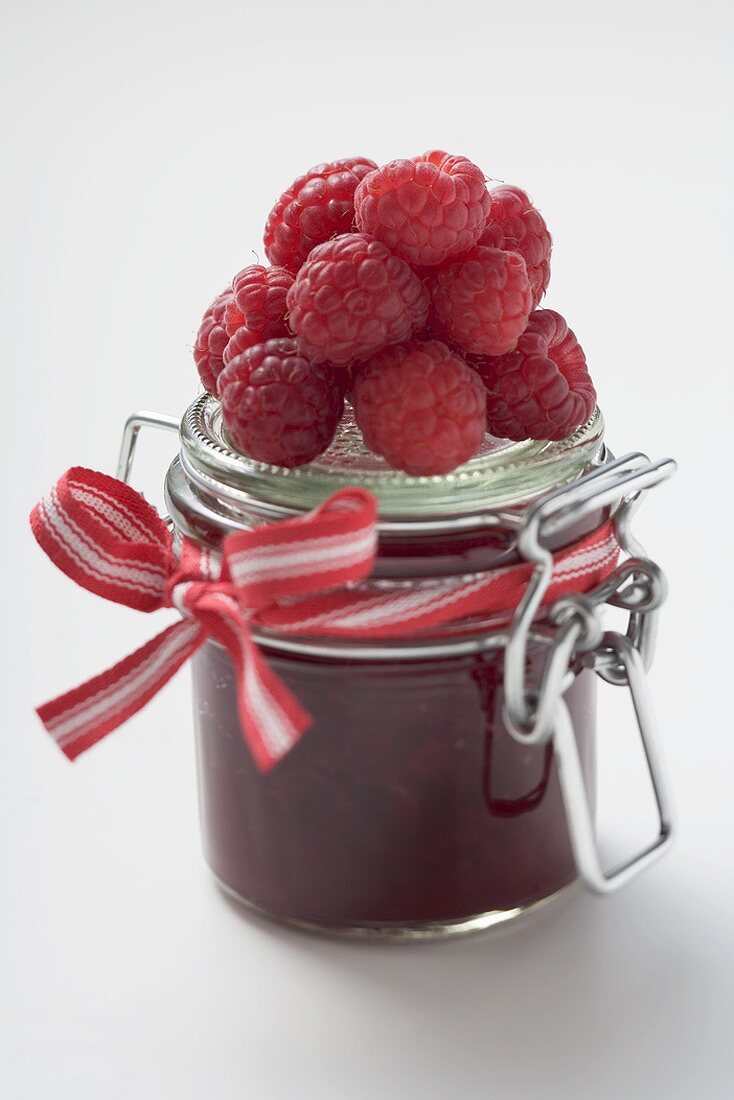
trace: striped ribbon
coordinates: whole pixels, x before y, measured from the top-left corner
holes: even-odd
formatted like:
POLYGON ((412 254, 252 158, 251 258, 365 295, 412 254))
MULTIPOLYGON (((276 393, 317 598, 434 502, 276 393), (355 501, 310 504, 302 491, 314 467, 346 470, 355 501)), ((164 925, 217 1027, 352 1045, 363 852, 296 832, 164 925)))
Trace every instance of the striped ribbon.
MULTIPOLYGON (((266 660, 251 633, 259 628, 284 634, 364 640, 415 635, 478 617, 509 615, 521 598, 533 567, 523 562, 466 579, 454 579, 394 591, 366 581, 374 565, 377 546, 377 507, 373 495, 359 488, 344 489, 304 516, 226 536, 219 556, 186 537, 177 556, 169 529, 153 507, 128 485, 98 472, 76 467, 69 470, 31 513, 32 532, 49 558, 76 583, 100 596, 144 612, 173 606, 182 617, 112 668, 37 709, 43 724, 68 758, 74 759, 137 712, 209 637, 228 648, 236 671, 238 709, 243 733, 260 769, 268 770, 290 751, 310 724, 310 718, 266 660)), ((546 604, 567 593, 588 591, 615 568, 619 551, 610 522, 556 556, 546 604)))

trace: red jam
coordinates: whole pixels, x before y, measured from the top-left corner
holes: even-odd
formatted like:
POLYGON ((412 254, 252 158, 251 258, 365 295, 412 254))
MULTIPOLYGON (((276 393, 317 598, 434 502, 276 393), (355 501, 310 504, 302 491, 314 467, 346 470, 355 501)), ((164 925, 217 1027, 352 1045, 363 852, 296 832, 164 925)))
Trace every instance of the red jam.
MULTIPOLYGON (((261 774, 253 763, 238 725, 232 668, 226 651, 209 642, 196 658, 194 675, 202 821, 206 858, 220 881, 242 898, 275 915, 333 925, 373 926, 461 920, 490 911, 514 909, 551 895, 576 877, 551 748, 520 746, 506 732, 502 720, 502 652, 416 661, 338 660, 270 653, 272 664, 315 719, 297 748, 269 774, 261 774)), ((577 677, 566 698, 576 728, 589 789, 593 784, 594 675, 586 672, 577 677)))

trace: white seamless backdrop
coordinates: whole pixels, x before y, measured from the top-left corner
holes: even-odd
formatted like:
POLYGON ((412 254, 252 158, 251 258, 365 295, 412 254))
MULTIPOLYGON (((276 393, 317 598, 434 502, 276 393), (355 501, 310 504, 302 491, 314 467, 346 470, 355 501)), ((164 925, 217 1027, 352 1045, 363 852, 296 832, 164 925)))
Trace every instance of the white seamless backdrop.
MULTIPOLYGON (((3 651, 2 888, 3 1024, 0 1090, 8 1100, 191 1100, 251 1097, 266 1100, 424 1100, 724 1097, 731 1096, 730 994, 734 972, 731 521, 730 498, 732 219, 732 17, 724 2, 512 3, 203 0, 3 0, 0 79, 3 364, 6 378, 3 444, 3 651), (36 499, 72 463, 113 470, 122 421, 136 407, 181 413, 196 389, 190 351, 199 314, 235 271, 262 253, 262 224, 279 191, 312 163, 360 152, 383 161, 436 146, 468 154, 493 177, 526 186, 546 216, 556 241, 548 304, 565 314, 587 350, 614 450, 677 456, 681 472, 644 506, 637 530, 672 579, 653 682, 681 822, 678 846, 664 862, 609 901, 585 896, 512 934, 434 946, 370 948, 315 940, 246 919, 216 892, 200 859, 187 675, 184 671, 128 726, 70 768, 41 732, 31 707, 111 662, 150 635, 155 623, 78 591, 48 565, 29 539, 25 516, 36 499)), ((625 700, 608 689, 604 693, 602 830, 616 846, 636 840, 647 813, 625 700)), ((156 500, 172 439, 144 442, 135 480, 156 500)))

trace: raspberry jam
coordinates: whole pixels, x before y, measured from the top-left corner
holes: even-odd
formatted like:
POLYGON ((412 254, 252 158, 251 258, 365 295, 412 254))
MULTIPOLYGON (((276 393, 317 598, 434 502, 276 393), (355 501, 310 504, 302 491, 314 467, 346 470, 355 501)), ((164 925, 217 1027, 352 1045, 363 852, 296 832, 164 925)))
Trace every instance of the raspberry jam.
MULTIPOLYGON (((272 916, 334 932, 356 935, 433 935, 488 926, 547 899, 572 882, 576 875, 552 748, 522 746, 508 734, 502 720, 504 659, 502 630, 490 625, 483 632, 432 640, 408 639, 377 645, 333 640, 272 637, 258 640, 274 668, 311 715, 314 723, 291 753, 266 775, 258 770, 243 739, 237 715, 234 674, 228 653, 210 640, 194 658, 194 695, 201 816, 205 856, 219 883, 242 901, 272 916)), ((477 573, 515 560, 513 533, 528 501, 565 480, 579 476, 600 457, 602 426, 599 414, 573 438, 557 445, 489 443, 480 456, 456 475, 422 479, 394 473, 360 450, 348 423, 325 457, 295 473, 252 464, 229 449, 213 399, 203 397, 189 410, 182 429, 182 453, 169 470, 166 498, 177 529, 215 546, 227 532, 309 508, 345 484, 361 484, 375 491, 380 504, 380 546, 375 574, 387 586, 425 585, 442 577, 477 573)), ((588 795, 593 803, 595 676, 580 671, 567 692, 588 795)), ((538 645, 528 656, 528 680, 538 682, 544 655, 538 645)), ((584 531, 568 530, 559 544, 571 543, 584 531)))
MULTIPOLYGON (((270 774, 262 775, 254 764, 238 727, 232 666, 226 652, 212 642, 195 658, 194 679, 202 825, 206 858, 218 879, 237 895, 273 915, 331 926, 377 927, 462 921, 487 913, 517 909, 554 894, 576 877, 551 747, 526 748, 513 741, 502 724, 502 659, 497 652, 413 661, 367 661, 270 654, 273 665, 316 720, 301 742, 270 774)), ((577 677, 566 698, 575 723, 589 790, 593 784, 595 674, 586 672, 577 677)))

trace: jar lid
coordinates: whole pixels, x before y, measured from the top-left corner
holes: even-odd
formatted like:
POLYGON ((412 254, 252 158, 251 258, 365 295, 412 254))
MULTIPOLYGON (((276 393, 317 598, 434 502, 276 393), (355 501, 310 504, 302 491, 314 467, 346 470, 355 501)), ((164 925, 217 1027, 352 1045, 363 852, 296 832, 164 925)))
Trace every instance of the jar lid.
POLYGON ((478 455, 448 475, 414 477, 395 470, 365 447, 349 405, 331 447, 312 463, 291 470, 254 461, 235 450, 222 419, 219 400, 205 393, 190 406, 181 423, 181 456, 169 472, 167 495, 176 513, 176 496, 193 494, 210 515, 220 514, 227 526, 251 525, 254 517, 270 518, 308 511, 340 488, 357 485, 370 490, 378 499, 381 525, 386 528, 461 527, 483 513, 511 509, 579 476, 602 456, 604 424, 601 412, 597 408, 589 422, 561 442, 499 440, 487 434, 478 455))

